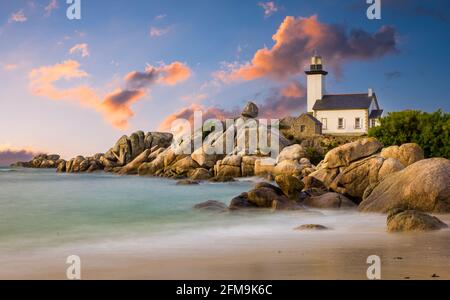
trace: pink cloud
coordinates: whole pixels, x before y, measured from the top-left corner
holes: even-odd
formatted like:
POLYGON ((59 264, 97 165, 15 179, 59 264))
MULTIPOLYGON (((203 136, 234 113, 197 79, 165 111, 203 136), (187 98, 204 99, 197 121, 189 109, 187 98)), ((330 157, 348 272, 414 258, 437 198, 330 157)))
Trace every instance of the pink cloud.
POLYGON ((156 27, 151 27, 150 32, 150 36, 153 37, 160 37, 167 34, 171 29, 171 27, 160 28, 156 27))
POLYGON ((367 60, 381 57, 387 54, 397 52, 397 45, 395 28, 388 26, 384 26, 374 33, 370 33, 357 29, 352 29, 349 34, 342 26, 325 24, 318 21, 317 15, 306 18, 287 16, 272 37, 275 43, 272 48, 263 48, 258 50, 251 61, 240 65, 233 64, 228 70, 218 72, 214 75, 220 79, 227 81, 242 80, 253 80, 259 78, 266 77, 277 80, 282 80, 303 72, 309 61, 310 56, 316 51, 324 57, 326 64, 330 66, 338 73, 343 62, 347 60, 367 60))
POLYGON ((22 23, 27 21, 27 18, 22 10, 19 11, 15 12, 11 15, 9 19, 9 23, 13 23, 14 22, 18 23, 22 23))
POLYGON ((50 0, 50 2, 48 4, 45 8, 46 16, 50 16, 53 10, 57 9, 58 7, 58 5, 57 0, 50 0))
POLYGON ((61 80, 69 81, 75 79, 82 79, 90 76, 86 72, 80 69, 80 65, 77 61, 69 60, 62 63, 51 66, 46 66, 35 69, 29 73, 30 87, 32 94, 54 100, 63 100, 70 101, 101 113, 105 119, 116 128, 121 129, 126 129, 130 118, 134 116, 131 106, 144 98, 148 95, 150 86, 154 84, 163 84, 174 85, 189 78, 191 73, 189 68, 184 64, 177 62, 167 65, 156 67, 148 66, 145 72, 140 72, 134 71, 127 74, 124 79, 125 84, 123 88, 118 88, 102 97, 97 91, 90 87, 85 85, 81 85, 71 88, 61 89, 56 86, 56 83, 61 80))
POLYGON ((70 54, 74 54, 79 53, 83 58, 91 56, 90 55, 89 48, 88 44, 84 43, 80 43, 82 44, 77 44, 74 46, 69 50, 70 54))
POLYGON ((30 161, 34 156, 43 153, 30 148, 25 148, 19 149, 5 145, 0 145, 0 166, 6 166, 19 161, 30 161))
POLYGON ((268 1, 270 2, 259 2, 258 5, 263 8, 265 17, 269 17, 270 16, 276 12, 278 11, 278 7, 276 5, 273 1, 268 1))

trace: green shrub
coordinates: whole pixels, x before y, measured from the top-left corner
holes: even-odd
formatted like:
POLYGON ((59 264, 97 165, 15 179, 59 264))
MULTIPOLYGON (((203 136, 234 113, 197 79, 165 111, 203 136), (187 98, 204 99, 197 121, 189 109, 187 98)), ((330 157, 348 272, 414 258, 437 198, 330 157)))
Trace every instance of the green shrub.
POLYGON ((319 164, 324 158, 324 155, 322 154, 314 148, 312 147, 307 147, 305 152, 311 163, 315 165, 319 164))
POLYGON ((450 158, 450 115, 440 110, 433 113, 429 113, 415 110, 405 110, 407 111, 392 112, 381 119, 381 126, 369 129, 369 136, 375 137, 386 146, 399 145, 406 143, 417 143, 423 148, 426 157, 441 157, 450 158))

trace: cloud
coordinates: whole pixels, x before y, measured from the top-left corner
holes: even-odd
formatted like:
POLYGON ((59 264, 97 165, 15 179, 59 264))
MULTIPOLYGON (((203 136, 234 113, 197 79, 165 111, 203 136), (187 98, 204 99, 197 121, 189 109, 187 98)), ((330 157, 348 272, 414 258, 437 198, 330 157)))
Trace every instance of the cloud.
POLYGON ((392 72, 387 72, 386 71, 385 76, 387 80, 391 80, 399 78, 403 75, 402 74, 400 71, 390 71, 392 72))
POLYGON ((22 23, 27 21, 27 18, 23 12, 23 9, 12 14, 9 19, 9 23, 18 22, 18 23, 22 23))
POLYGON ((260 112, 259 116, 263 118, 282 118, 288 115, 296 114, 306 108, 306 90, 298 81, 293 81, 283 86, 270 89, 268 93, 265 96, 263 102, 259 104, 259 108, 260 112))
POLYGON ((209 119, 217 119, 221 120, 229 118, 233 118, 240 115, 239 109, 229 110, 213 107, 206 107, 202 105, 195 103, 183 108, 176 112, 168 116, 161 122, 159 126, 159 130, 164 131, 168 131, 172 129, 172 125, 176 123, 174 122, 179 119, 186 120, 193 124, 194 116, 194 112, 198 111, 202 111, 202 117, 203 121, 207 121, 209 119))
POLYGON ((183 96, 182 96, 181 100, 191 103, 199 103, 208 98, 208 94, 204 93, 194 93, 189 95, 183 96))
POLYGON ((0 166, 7 166, 13 163, 20 161, 29 161, 35 156, 41 153, 31 149, 16 149, 11 147, 7 145, 4 146, 0 145, 0 166))
POLYGON ((269 17, 273 14, 278 11, 278 6, 277 8, 276 4, 272 1, 268 2, 259 2, 258 5, 263 8, 265 17, 269 17))
POLYGON ((157 20, 161 20, 167 17, 167 15, 165 14, 161 14, 154 17, 156 18, 153 19, 157 20))
POLYGON ((150 32, 150 36, 153 37, 160 37, 167 34, 171 29, 171 27, 160 28, 156 27, 151 27, 150 32))
POLYGON ((19 68, 19 65, 17 64, 9 63, 5 63, 7 64, 3 64, 3 66, 2 66, 5 71, 13 71, 19 68))
POLYGON ((50 1, 46 7, 44 8, 46 13, 45 12, 45 16, 47 16, 47 17, 51 15, 52 11, 58 8, 58 5, 57 0, 50 0, 50 1))
POLYGON ((118 88, 102 97, 97 91, 90 87, 85 85, 81 85, 71 88, 61 89, 56 86, 56 83, 61 80, 69 81, 75 79, 81 79, 86 78, 90 75, 80 69, 80 64, 76 61, 70 59, 65 62, 51 66, 46 66, 35 69, 29 73, 30 87, 31 93, 38 96, 49 98, 53 100, 64 100, 73 102, 87 108, 97 111, 111 124, 116 128, 121 129, 126 129, 130 118, 134 116, 131 106, 148 95, 150 86, 157 84, 174 85, 189 78, 191 71, 185 64, 176 61, 168 65, 162 65, 158 67, 148 66, 144 72, 140 72, 134 71, 127 74, 124 79, 124 88, 118 88))
POLYGON ((83 58, 91 56, 90 55, 89 48, 87 44, 85 43, 81 43, 83 44, 77 44, 74 46, 69 50, 70 54, 73 54, 80 53, 83 58))
POLYGON ((135 115, 131 109, 131 105, 138 101, 146 96, 146 92, 142 90, 125 90, 119 89, 109 94, 108 94, 102 102, 100 107, 101 111, 105 114, 105 118, 116 128, 125 129, 128 127, 128 120, 135 115))
POLYGON ((228 68, 213 74, 224 81, 247 80, 253 80, 259 78, 268 77, 279 81, 303 72, 309 61, 310 56, 316 51, 325 58, 325 63, 329 66, 339 75, 342 63, 347 60, 366 60, 378 58, 390 53, 397 52, 396 30, 389 26, 383 26, 376 32, 372 34, 359 29, 352 29, 349 34, 342 26, 325 24, 318 21, 316 15, 307 18, 287 16, 284 20, 273 37, 275 44, 270 50, 266 47, 258 50, 255 54, 251 62, 237 65, 233 64, 228 68))

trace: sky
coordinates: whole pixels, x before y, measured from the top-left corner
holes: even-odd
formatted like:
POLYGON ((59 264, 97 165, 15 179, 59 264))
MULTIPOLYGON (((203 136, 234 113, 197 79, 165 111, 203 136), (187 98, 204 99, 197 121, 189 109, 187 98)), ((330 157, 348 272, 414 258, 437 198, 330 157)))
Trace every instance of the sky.
POLYGON ((172 121, 181 117, 190 119, 194 110, 204 111, 204 119, 212 117, 222 118, 236 116, 245 103, 251 100, 259 105, 262 117, 281 118, 288 115, 297 116, 306 110, 306 78, 304 72, 311 56, 316 52, 323 57, 327 72, 327 93, 358 93, 373 88, 385 112, 409 109, 450 111, 449 87, 450 75, 450 0, 381 0, 381 20, 369 20, 366 13, 368 6, 365 0, 267 1, 239 0, 139 0, 117 1, 111 0, 81 1, 81 20, 69 20, 66 15, 68 5, 65 0, 0 0, 0 165, 17 160, 26 160, 36 153, 59 153, 65 158, 107 151, 120 136, 137 131, 168 131, 172 121))

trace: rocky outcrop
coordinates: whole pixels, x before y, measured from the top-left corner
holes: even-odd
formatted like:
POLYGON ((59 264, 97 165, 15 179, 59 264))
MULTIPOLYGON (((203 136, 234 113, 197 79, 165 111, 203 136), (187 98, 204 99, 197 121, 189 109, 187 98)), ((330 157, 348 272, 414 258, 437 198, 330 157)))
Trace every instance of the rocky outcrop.
POLYGON ((284 194, 285 195, 289 198, 294 200, 299 198, 302 191, 304 187, 304 183, 301 181, 296 177, 286 174, 282 175, 279 175, 275 177, 275 181, 284 194))
POLYGON ((336 193, 330 192, 322 195, 309 197, 301 204, 303 204, 308 207, 323 209, 330 209, 351 208, 356 208, 357 206, 355 203, 343 195, 336 193))
POLYGON ((392 146, 382 149, 381 154, 382 158, 393 158, 397 160, 401 163, 406 167, 416 162, 424 159, 424 152, 418 144, 412 143, 408 143, 400 146, 392 146))
POLYGON ((177 185, 198 185, 199 183, 199 182, 194 180, 188 179, 177 180, 177 185))
POLYGON ((284 148, 280 153, 277 158, 277 163, 288 160, 289 161, 299 161, 303 158, 307 158, 306 153, 302 146, 298 144, 295 144, 284 148))
POLYGON ((251 190, 238 196, 231 200, 229 207, 232 210, 254 208, 265 208, 275 210, 295 210, 302 209, 302 206, 295 201, 290 199, 283 193, 281 189, 277 187, 267 183, 261 183, 263 184, 258 184, 251 190))
POLYGON ((311 183, 317 181, 322 183, 328 189, 348 196, 360 202, 365 194, 366 190, 372 188, 391 174, 392 174, 404 169, 404 165, 394 158, 386 158, 381 156, 377 151, 381 150, 381 144, 373 138, 366 138, 336 148, 327 153, 324 160, 317 166, 317 170, 307 175, 312 179, 306 179, 303 181, 311 183))
POLYGON ((125 166, 133 160, 142 153, 145 149, 150 149, 156 146, 159 148, 165 148, 169 147, 171 143, 173 138, 172 134, 168 133, 150 132, 144 135, 143 131, 137 131, 129 137, 125 135, 120 138, 113 147, 106 154, 106 159, 114 163, 118 166, 125 166))
POLYGON ((192 170, 188 173, 188 177, 193 180, 207 180, 213 177, 210 171, 204 168, 198 168, 193 170, 192 170))
POLYGON ((229 209, 228 208, 224 203, 214 200, 209 200, 198 204, 194 206, 194 209, 203 211, 218 212, 225 212, 229 209))
POLYGON ((215 175, 217 177, 241 177, 241 171, 242 157, 239 155, 230 155, 221 160, 218 161, 214 169, 215 175))
POLYGON ((449 226, 437 218, 421 212, 413 210, 409 210, 395 209, 388 214, 387 221, 387 231, 390 232, 420 231, 427 231, 443 229, 449 226))
POLYGON ((368 157, 378 152, 382 149, 382 144, 377 140, 373 138, 364 138, 366 139, 361 139, 354 142, 343 145, 339 147, 335 148, 327 153, 324 160, 326 167, 331 169, 333 168, 344 167, 348 166, 353 162, 362 158, 368 157))
POLYGON ((18 162, 11 165, 11 167, 35 168, 48 169, 57 168, 64 160, 60 159, 60 156, 56 154, 51 154, 49 155, 45 154, 41 154, 36 156, 30 161, 28 162, 18 162))
POLYGON ((443 158, 433 158, 431 159, 421 160, 396 173, 395 176, 389 176, 372 188, 370 193, 366 193, 364 200, 359 205, 360 210, 366 212, 380 212, 385 213, 392 209, 397 208, 412 209, 427 212, 450 212, 450 160, 443 158))
POLYGON ((141 153, 132 161, 125 166, 120 169, 117 173, 121 175, 133 175, 138 173, 138 169, 142 163, 147 162, 148 158, 151 153, 151 149, 146 149, 141 153))

